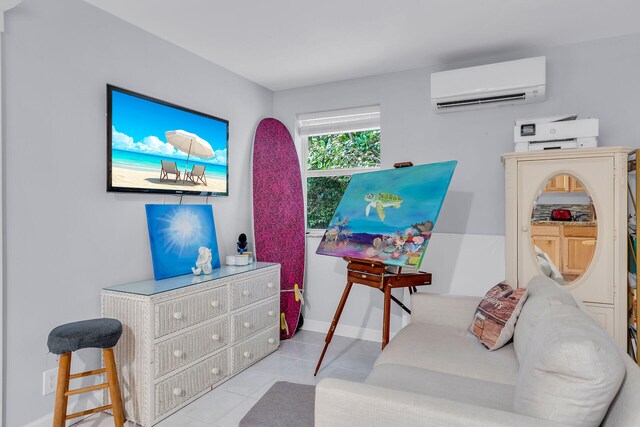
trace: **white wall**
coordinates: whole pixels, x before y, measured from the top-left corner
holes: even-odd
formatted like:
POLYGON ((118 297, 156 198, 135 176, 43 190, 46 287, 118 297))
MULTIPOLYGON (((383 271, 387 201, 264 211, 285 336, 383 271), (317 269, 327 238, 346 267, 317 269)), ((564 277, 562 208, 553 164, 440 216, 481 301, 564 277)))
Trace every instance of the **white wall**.
MULTIPOLYGON (((640 124, 637 100, 640 95, 640 49, 640 34, 562 46, 544 50, 535 49, 464 63, 407 71, 277 92, 274 96, 274 116, 284 122, 293 134, 297 114, 377 104, 381 105, 382 167, 389 168, 396 162, 409 161, 418 164, 455 159, 459 162, 422 268, 434 273, 432 291, 479 295, 504 277, 504 257, 499 247, 504 231, 504 179, 500 155, 513 150, 513 123, 515 119, 570 113, 600 118, 600 145, 639 145, 640 124), (430 103, 429 76, 436 71, 529 57, 547 55, 547 100, 543 103, 441 114, 433 113, 430 103)), ((304 311, 306 327, 326 330, 344 285, 344 261, 314 255, 319 239, 309 237, 307 255, 307 306, 304 311)), ((351 298, 341 320, 342 333, 375 338, 381 327, 381 297, 379 291, 362 289, 351 298)), ((395 307, 391 325, 392 332, 400 327, 400 311, 395 307)))
MULTIPOLYGON (((254 131, 259 119, 272 113, 272 92, 141 30, 79 0, 28 0, 7 14, 3 44, 6 117, 5 161, 6 293, 6 426, 21 426, 53 411, 53 395, 41 397, 42 371, 56 366, 56 358, 47 354, 46 340, 49 332, 55 325, 100 316, 100 291, 102 287, 153 277, 144 207, 144 203, 163 203, 162 196, 106 193, 106 82, 230 120, 230 197, 209 199, 214 209, 221 254, 234 250, 237 235, 250 229, 249 153, 254 131)), ((73 368, 97 367, 99 362, 97 350, 81 351, 73 368)), ((185 202, 204 203, 206 199, 194 197, 185 202)), ((165 197, 164 202, 178 202, 176 197, 165 197)))

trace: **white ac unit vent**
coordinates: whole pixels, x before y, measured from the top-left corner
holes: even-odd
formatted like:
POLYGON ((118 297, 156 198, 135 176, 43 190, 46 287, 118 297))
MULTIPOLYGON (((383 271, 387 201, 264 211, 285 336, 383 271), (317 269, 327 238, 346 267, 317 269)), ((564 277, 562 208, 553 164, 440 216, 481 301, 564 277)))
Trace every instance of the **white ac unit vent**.
POLYGON ((477 108, 484 108, 494 106, 523 104, 543 101, 545 97, 546 83, 546 56, 511 61, 446 71, 431 74, 431 95, 433 108, 438 112, 456 111, 477 108))

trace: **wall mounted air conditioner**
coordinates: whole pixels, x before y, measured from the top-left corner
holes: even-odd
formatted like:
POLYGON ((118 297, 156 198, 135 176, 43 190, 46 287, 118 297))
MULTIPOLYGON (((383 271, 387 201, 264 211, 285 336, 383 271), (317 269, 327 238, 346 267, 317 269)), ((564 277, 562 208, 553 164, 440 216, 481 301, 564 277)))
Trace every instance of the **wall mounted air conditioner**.
POLYGON ((537 57, 480 66, 444 71, 431 74, 431 95, 433 108, 438 112, 455 111, 504 105, 512 105, 539 102, 545 100, 546 76, 546 56, 537 57))

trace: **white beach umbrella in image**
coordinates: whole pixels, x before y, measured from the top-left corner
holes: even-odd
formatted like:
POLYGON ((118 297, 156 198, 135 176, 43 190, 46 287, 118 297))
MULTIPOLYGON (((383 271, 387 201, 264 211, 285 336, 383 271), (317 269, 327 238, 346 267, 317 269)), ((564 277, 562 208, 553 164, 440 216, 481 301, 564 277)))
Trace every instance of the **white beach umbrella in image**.
POLYGON ((214 152, 211 146, 208 142, 197 135, 183 130, 175 130, 173 131, 166 131, 165 134, 167 142, 179 150, 187 154, 187 163, 185 171, 188 170, 188 162, 191 155, 201 158, 210 158, 214 157, 214 152))

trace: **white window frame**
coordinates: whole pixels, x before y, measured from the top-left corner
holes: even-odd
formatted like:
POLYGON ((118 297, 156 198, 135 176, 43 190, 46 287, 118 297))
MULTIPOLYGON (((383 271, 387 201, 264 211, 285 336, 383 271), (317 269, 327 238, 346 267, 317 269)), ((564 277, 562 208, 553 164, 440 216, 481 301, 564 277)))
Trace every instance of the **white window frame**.
MULTIPOLYGON (((301 163, 305 216, 305 228, 307 224, 307 178, 319 177, 345 176, 365 172, 380 170, 380 167, 361 167, 320 170, 308 170, 307 166, 309 151, 309 138, 313 136, 373 130, 380 130, 380 106, 373 106, 298 115, 298 132, 301 149, 301 163)), ((324 235, 325 230, 306 228, 307 235, 311 237, 320 237, 324 235)))

